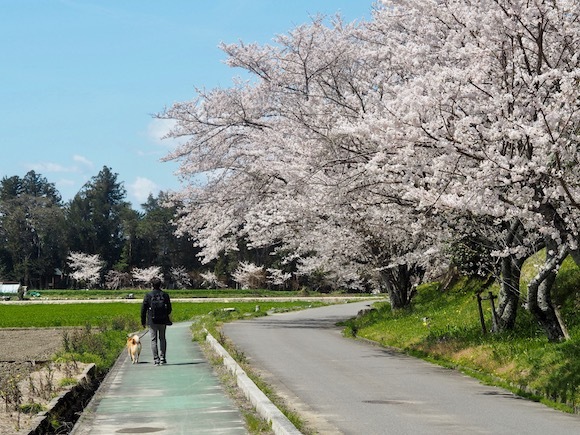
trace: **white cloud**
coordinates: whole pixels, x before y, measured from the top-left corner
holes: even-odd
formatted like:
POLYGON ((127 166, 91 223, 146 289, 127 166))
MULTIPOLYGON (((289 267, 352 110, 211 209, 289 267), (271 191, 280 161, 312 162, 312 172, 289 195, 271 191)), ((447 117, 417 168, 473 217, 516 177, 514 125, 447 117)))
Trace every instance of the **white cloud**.
POLYGON ((26 165, 29 170, 34 170, 35 172, 42 173, 48 172, 53 173, 60 173, 64 172, 68 173, 72 172, 76 172, 79 170, 74 166, 63 166, 63 165, 51 162, 41 162, 39 163, 31 163, 26 165))
POLYGON ((147 131, 148 137, 158 144, 169 146, 173 145, 174 141, 171 139, 163 139, 169 132, 175 124, 174 120, 155 118, 149 123, 147 131))
POLYGON ((160 189, 158 185, 153 181, 143 177, 137 177, 135 181, 128 185, 128 189, 131 196, 135 198, 138 202, 140 204, 144 203, 147 199, 150 194, 156 195, 160 189))
MULTIPOLYGON (((82 172, 76 164, 68 165, 63 165, 59 163, 49 162, 38 162, 36 163, 30 163, 26 165, 28 170, 33 170, 41 174, 46 173, 75 173, 82 172)), ((83 156, 78 155, 74 155, 72 158, 73 161, 92 168, 94 164, 89 160, 83 156)))
POLYGON ((74 155, 73 158, 74 161, 80 163, 89 167, 93 167, 94 166, 92 161, 91 161, 85 157, 80 155, 74 155))

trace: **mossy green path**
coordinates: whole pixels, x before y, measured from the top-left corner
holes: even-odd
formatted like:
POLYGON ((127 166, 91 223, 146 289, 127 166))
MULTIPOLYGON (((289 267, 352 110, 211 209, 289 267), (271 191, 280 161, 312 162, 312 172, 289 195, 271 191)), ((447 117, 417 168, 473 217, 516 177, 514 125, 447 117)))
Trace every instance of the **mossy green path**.
POLYGON ((142 338, 142 350, 139 364, 133 365, 125 353, 121 356, 79 421, 72 433, 76 435, 105 435, 128 433, 185 434, 246 434, 243 418, 233 402, 223 390, 211 367, 204 358, 196 343, 191 342, 190 322, 178 322, 167 329, 168 349, 167 353, 168 365, 154 366, 150 346, 149 333, 142 338))

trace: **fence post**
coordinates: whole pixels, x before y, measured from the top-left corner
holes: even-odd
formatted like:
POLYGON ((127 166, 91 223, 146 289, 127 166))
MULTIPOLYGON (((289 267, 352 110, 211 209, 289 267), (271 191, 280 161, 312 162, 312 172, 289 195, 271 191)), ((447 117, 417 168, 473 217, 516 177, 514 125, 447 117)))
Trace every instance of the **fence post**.
POLYGON ((493 295, 491 291, 489 291, 488 296, 490 303, 492 311, 492 313, 493 331, 497 331, 499 323, 497 317, 497 313, 496 313, 494 301, 494 300, 498 297, 493 295))
POLYGON ((481 300, 482 302, 482 299, 479 293, 478 292, 476 296, 477 298, 479 313, 479 315, 481 323, 482 329, 483 334, 486 335, 487 333, 483 312, 481 300))

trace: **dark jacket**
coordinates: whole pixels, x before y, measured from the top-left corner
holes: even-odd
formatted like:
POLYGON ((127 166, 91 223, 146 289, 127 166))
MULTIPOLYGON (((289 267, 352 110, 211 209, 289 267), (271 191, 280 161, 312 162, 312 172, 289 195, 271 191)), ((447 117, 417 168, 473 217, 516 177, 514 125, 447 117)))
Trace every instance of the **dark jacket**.
POLYGON ((152 296, 157 292, 162 294, 162 296, 167 306, 168 314, 171 314, 172 308, 170 298, 168 294, 159 289, 154 289, 145 295, 141 308, 141 325, 151 325, 150 310, 152 296))

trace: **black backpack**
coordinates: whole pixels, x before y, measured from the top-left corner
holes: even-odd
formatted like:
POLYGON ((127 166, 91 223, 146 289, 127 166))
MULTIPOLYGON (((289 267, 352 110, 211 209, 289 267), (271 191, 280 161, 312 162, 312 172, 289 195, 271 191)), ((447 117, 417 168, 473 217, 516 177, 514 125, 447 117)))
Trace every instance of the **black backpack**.
POLYGON ((153 292, 151 297, 150 308, 151 319, 152 323, 157 324, 171 324, 169 317, 168 308, 166 303, 164 297, 163 293, 159 292, 153 292))

